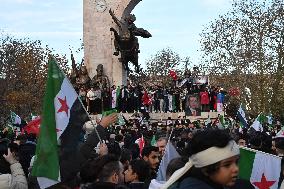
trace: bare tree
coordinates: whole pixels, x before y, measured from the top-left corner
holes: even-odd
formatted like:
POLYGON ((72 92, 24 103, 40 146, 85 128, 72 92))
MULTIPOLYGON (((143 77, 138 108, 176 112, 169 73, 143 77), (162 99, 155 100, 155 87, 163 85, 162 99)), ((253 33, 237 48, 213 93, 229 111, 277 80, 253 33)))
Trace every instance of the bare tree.
MULTIPOLYGON (((47 65, 48 59, 54 51, 47 46, 43 47, 40 40, 34 41, 27 39, 17 39, 3 34, 0 39, 0 81, 0 94, 1 110, 0 114, 2 119, 6 116, 8 116, 10 110, 17 112, 19 115, 24 117, 30 115, 31 112, 41 114, 41 106, 44 93, 47 71, 47 65)), ((65 56, 54 54, 54 56, 57 60, 59 64, 66 73, 68 69, 67 60, 65 56)))
POLYGON ((252 113, 256 114, 260 112, 271 112, 275 115, 282 116, 280 109, 284 104, 283 95, 284 95, 283 84, 283 56, 283 37, 284 22, 283 1, 277 0, 264 0, 258 1, 250 0, 246 1, 238 0, 234 0, 232 6, 231 12, 221 16, 216 20, 212 22, 205 28, 201 34, 201 41, 203 54, 203 63, 206 67, 206 71, 218 82, 222 81, 227 87, 239 87, 242 92, 240 101, 246 102, 252 113), (245 89, 250 89, 251 95, 249 100, 245 89))

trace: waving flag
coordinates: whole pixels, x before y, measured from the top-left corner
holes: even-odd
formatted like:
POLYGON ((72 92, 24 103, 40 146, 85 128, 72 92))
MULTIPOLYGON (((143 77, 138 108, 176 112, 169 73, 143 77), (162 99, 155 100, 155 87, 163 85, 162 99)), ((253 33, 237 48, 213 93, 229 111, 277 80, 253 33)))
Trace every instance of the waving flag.
POLYGON ((177 152, 175 148, 169 140, 168 142, 165 150, 164 157, 163 155, 157 174, 157 178, 155 178, 159 181, 166 181, 166 170, 168 165, 171 160, 175 158, 180 157, 179 153, 177 152))
POLYGON ((247 125, 247 121, 244 110, 243 109, 241 104, 238 110, 237 115, 240 121, 241 127, 245 128, 249 125, 247 125))
POLYGON ((10 120, 12 124, 16 124, 19 125, 21 124, 21 120, 20 116, 19 116, 14 112, 11 111, 10 114, 10 120))
POLYGON ((31 121, 25 126, 22 129, 22 133, 25 132, 29 134, 32 133, 37 135, 37 137, 40 131, 40 127, 41 119, 42 118, 38 117, 37 118, 31 121))
POLYGON ((253 128, 257 131, 261 131, 262 133, 263 129, 263 125, 266 120, 267 120, 266 116, 262 113, 258 115, 258 116, 251 126, 253 128))
POLYGON ((281 157, 276 156, 247 148, 242 148, 240 149, 239 176, 242 180, 243 179, 250 181, 255 187, 255 188, 262 189, 278 189, 278 184, 280 176, 281 168, 281 157))
POLYGON ((32 171, 32 175, 37 177, 37 179, 41 188, 46 188, 59 182, 73 179, 76 173, 75 169, 78 169, 78 163, 76 163, 76 151, 81 133, 83 132, 82 127, 85 122, 89 120, 88 116, 77 94, 72 86, 61 70, 59 68, 54 58, 51 58, 48 64, 48 75, 46 88, 43 105, 43 111, 39 136, 36 151, 36 157, 32 171))

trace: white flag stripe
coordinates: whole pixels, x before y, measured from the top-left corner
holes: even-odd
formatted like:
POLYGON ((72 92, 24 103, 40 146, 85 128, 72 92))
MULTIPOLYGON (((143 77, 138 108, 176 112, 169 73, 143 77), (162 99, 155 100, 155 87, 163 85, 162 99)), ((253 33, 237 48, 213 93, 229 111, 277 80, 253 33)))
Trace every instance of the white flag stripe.
POLYGON ((56 123, 58 131, 57 132, 57 139, 59 139, 59 138, 64 131, 67 126, 69 122, 70 116, 70 110, 73 104, 77 98, 78 96, 72 85, 70 83, 65 77, 62 83, 61 88, 61 89, 56 96, 54 100, 55 111, 56 123), (69 108, 68 111, 68 116, 65 111, 57 113, 61 106, 61 104, 58 99, 58 98, 62 99, 66 99, 64 98, 66 97, 67 104, 69 108))
POLYGON ((258 116, 255 120, 251 126, 253 128, 257 131, 261 131, 262 133, 263 129, 262 124, 260 123, 258 119, 260 117, 258 116))
POLYGON ((251 183, 257 182, 261 182, 262 175, 264 174, 264 177, 265 175, 267 181, 277 181, 269 188, 272 189, 277 189, 278 187, 278 181, 280 176, 281 168, 281 158, 276 156, 272 156, 268 154, 260 153, 256 153, 253 165, 253 169, 251 174, 251 178, 250 179, 251 183))
POLYGON ((59 183, 59 181, 55 181, 44 177, 37 177, 37 180, 39 185, 41 189, 44 189, 54 185, 58 183, 59 183))

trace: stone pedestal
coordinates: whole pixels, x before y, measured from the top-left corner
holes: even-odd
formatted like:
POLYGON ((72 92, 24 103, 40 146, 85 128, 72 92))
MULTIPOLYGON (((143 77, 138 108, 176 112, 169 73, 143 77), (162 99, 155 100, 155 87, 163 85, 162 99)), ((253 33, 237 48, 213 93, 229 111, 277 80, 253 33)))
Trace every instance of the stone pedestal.
POLYGON ((83 32, 84 54, 85 65, 86 65, 89 75, 92 79, 96 73, 96 69, 98 64, 102 64, 104 67, 104 74, 108 76, 110 81, 111 85, 115 84, 116 85, 126 84, 127 74, 122 64, 118 59, 121 56, 113 56, 114 48, 114 37, 110 29, 112 27, 118 30, 117 25, 113 21, 109 13, 109 9, 113 10, 117 18, 121 18, 122 19, 131 12, 134 8, 141 0, 105 0, 107 7, 104 11, 101 12, 96 9, 96 0, 83 0, 83 32))

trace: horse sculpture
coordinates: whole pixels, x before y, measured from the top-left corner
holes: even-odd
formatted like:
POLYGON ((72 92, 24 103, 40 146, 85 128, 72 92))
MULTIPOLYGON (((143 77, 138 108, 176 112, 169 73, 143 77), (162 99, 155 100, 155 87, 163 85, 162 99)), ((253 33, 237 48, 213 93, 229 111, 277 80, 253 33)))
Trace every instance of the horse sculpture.
POLYGON ((133 62, 131 63, 135 66, 135 70, 138 74, 140 70, 140 69, 138 61, 138 53, 140 53, 138 39, 136 36, 140 36, 144 38, 148 38, 152 36, 148 31, 143 29, 144 28, 137 28, 134 23, 136 19, 135 15, 131 14, 125 18, 123 22, 117 19, 112 10, 108 11, 112 17, 112 18, 119 28, 119 34, 114 28, 110 28, 110 29, 114 34, 115 39, 114 43, 116 51, 116 52, 112 53, 116 56, 118 56, 120 51, 121 55, 121 56, 120 60, 124 66, 125 70, 129 72, 130 70, 128 64, 128 62, 133 62))

